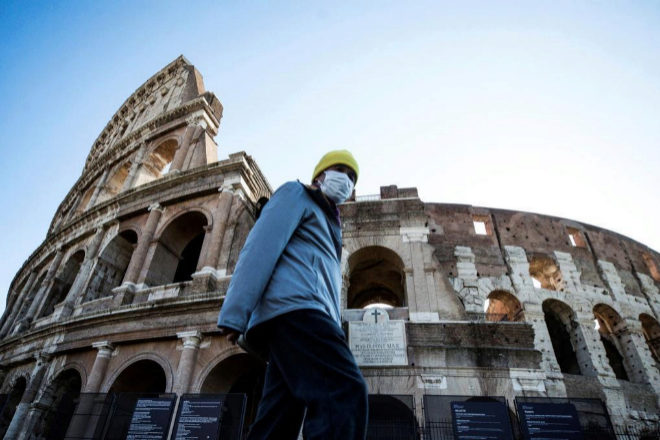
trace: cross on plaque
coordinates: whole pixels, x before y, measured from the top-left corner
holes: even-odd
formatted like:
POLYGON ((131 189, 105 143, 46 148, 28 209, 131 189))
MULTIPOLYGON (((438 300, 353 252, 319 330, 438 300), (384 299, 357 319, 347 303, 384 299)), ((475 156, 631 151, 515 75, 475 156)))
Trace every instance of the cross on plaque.
POLYGON ((378 316, 382 315, 379 311, 378 309, 374 309, 371 313, 372 316, 374 316, 374 319, 375 323, 378 323, 378 316))

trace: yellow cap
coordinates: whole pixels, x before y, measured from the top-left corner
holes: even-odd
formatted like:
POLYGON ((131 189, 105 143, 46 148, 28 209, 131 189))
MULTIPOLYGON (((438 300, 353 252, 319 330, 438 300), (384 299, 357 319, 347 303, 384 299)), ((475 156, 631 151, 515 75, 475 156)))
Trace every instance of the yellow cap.
POLYGON ((331 166, 341 164, 349 167, 356 173, 356 182, 359 175, 359 167, 357 162, 351 153, 347 150, 333 150, 324 155, 316 166, 312 177, 312 181, 322 172, 331 166))

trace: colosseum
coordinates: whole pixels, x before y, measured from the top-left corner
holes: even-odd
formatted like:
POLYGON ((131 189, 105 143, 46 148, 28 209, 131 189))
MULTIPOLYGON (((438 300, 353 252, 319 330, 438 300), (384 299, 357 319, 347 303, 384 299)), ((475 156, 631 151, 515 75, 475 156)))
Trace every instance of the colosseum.
MULTIPOLYGON (((138 438, 130 430, 149 429, 161 433, 149 438, 199 438, 185 432, 212 432, 206 438, 241 439, 254 419, 266 365, 219 335, 215 322, 241 248, 255 220, 259 205, 273 190, 252 157, 243 152, 219 154, 215 141, 223 111, 219 98, 205 89, 200 73, 182 55, 151 77, 123 103, 93 144, 81 174, 57 209, 43 243, 27 259, 12 281, 0 327, 0 431, 5 439, 138 438), (205 426, 185 426, 185 414, 201 415, 206 410, 205 426)), ((377 195, 359 195, 341 206, 343 237, 343 319, 347 336, 370 389, 369 439, 538 438, 554 416, 565 419, 564 434, 551 437, 571 439, 657 438, 660 400, 660 253, 622 235, 573 220, 508 210, 421 201, 415 188, 382 187, 377 195), (479 415, 491 417, 491 437, 479 432, 479 415)))

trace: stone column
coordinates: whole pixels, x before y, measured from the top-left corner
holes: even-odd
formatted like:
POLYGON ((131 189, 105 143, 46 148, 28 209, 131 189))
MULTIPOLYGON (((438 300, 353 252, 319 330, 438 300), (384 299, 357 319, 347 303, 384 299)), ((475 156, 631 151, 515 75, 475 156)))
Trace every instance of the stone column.
POLYGON ((170 169, 171 170, 181 171, 183 166, 191 145, 194 145, 200 133, 204 129, 200 125, 192 121, 188 121, 188 125, 186 128, 181 144, 175 153, 170 169))
POLYGON ((605 400, 607 406, 614 423, 617 423, 626 416, 626 403, 624 395, 612 369, 611 368, 605 350, 601 341, 599 332, 595 329, 594 316, 586 313, 580 313, 577 317, 577 322, 581 334, 584 340, 579 341, 585 345, 581 348, 588 353, 593 370, 597 375, 605 400))
POLYGON ((78 406, 78 414, 72 418, 67 431, 67 438, 92 438, 94 431, 99 420, 99 415, 92 415, 95 404, 102 405, 105 400, 105 396, 97 396, 105 379, 108 366, 111 357, 115 347, 109 341, 100 341, 92 344, 98 351, 85 387, 80 397, 80 402, 78 406))
POLYGON ((242 203, 239 197, 233 197, 233 199, 230 210, 230 214, 227 221, 221 247, 220 254, 219 252, 217 267, 219 276, 228 276, 228 271, 229 253, 230 253, 233 240, 234 231, 239 218, 245 208, 242 203))
POLYGON ((626 319, 622 324, 619 333, 619 338, 623 351, 622 355, 628 358, 628 363, 632 369, 630 380, 639 383, 648 383, 654 391, 656 395, 660 395, 660 374, 657 367, 642 331, 641 321, 634 319, 626 319))
POLYGON ((17 333, 27 328, 28 328, 50 288, 64 255, 63 249, 60 246, 57 251, 53 261, 50 266, 42 284, 29 307, 25 316, 21 321, 13 333, 17 333))
POLYGON ((179 395, 188 393, 193 374, 202 337, 201 332, 196 331, 177 332, 177 337, 183 341, 183 350, 181 354, 177 371, 173 392, 179 395))
POLYGON ((102 175, 99 179, 96 186, 94 191, 89 201, 87 206, 90 207, 94 206, 101 192, 105 188, 105 184, 108 178, 110 169, 106 168, 102 175))
POLYGON ((23 429, 24 425, 28 422, 28 412, 33 401, 41 385, 44 376, 47 370, 49 358, 43 354, 35 355, 36 363, 31 374, 30 380, 22 397, 20 402, 17 406, 15 412, 4 438, 6 440, 12 440, 20 438, 21 434, 27 434, 23 429))
POLYGON ((224 237, 232 206, 233 196, 230 191, 223 191, 221 188, 221 192, 215 212, 215 218, 210 237, 210 242, 204 257, 202 267, 202 271, 210 271, 215 272, 219 260, 222 242, 224 237))
POLYGON ((92 344, 92 346, 98 350, 92 369, 84 389, 84 393, 98 393, 100 389, 106 374, 108 365, 112 354, 114 350, 114 346, 108 341, 100 341, 92 344))
POLYGON ((16 300, 10 305, 8 304, 7 310, 9 314, 0 329, 0 338, 4 337, 12 326, 20 309, 23 302, 26 301, 36 279, 37 275, 36 271, 31 271, 27 280, 22 290, 16 296, 16 300))
POLYGON ((122 187, 121 192, 125 191, 133 187, 135 181, 139 170, 141 166, 144 156, 146 152, 146 143, 141 143, 139 147, 132 160, 131 168, 130 168, 126 179, 122 187))
POLYGON ((152 241, 163 211, 163 208, 157 203, 149 206, 149 216, 145 226, 139 239, 135 250, 133 253, 122 284, 135 284, 137 281, 144 264, 146 256, 152 241))
POLYGON ((84 260, 66 297, 61 311, 60 318, 62 318, 70 316, 74 307, 76 299, 80 294, 84 292, 85 288, 98 253, 99 248, 105 234, 105 229, 102 227, 97 228, 94 236, 87 247, 84 260))

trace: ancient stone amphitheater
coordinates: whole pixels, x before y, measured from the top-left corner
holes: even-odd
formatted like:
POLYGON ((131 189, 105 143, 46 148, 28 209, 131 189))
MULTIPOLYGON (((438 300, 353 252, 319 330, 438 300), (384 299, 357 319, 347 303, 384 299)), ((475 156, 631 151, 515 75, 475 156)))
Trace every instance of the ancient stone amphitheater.
MULTIPOLYGON (((181 396, 214 393, 238 393, 246 396, 245 427, 253 420, 265 366, 219 335, 214 324, 241 247, 254 221, 257 202, 273 191, 254 160, 241 151, 219 161, 214 136, 218 133, 223 108, 216 95, 205 90, 200 73, 181 56, 141 85, 124 103, 94 142, 81 175, 56 211, 46 237, 18 271, 12 283, 0 329, 0 432, 7 438, 64 438, 100 438, 98 432, 74 435, 72 426, 86 395, 112 403, 107 397, 131 393, 181 396)), ((508 409, 515 436, 523 435, 518 424, 520 402, 571 403, 577 410, 586 438, 603 438, 632 425, 638 438, 657 427, 660 390, 660 255, 647 246, 610 231, 571 220, 523 212, 421 201, 416 189, 383 186, 379 195, 359 196, 341 207, 344 239, 342 304, 346 329, 369 339, 369 331, 353 323, 378 324, 381 313, 404 334, 386 336, 384 345, 371 352, 354 345, 371 394, 371 438, 442 438, 452 424, 451 401, 503 402, 508 409)))

